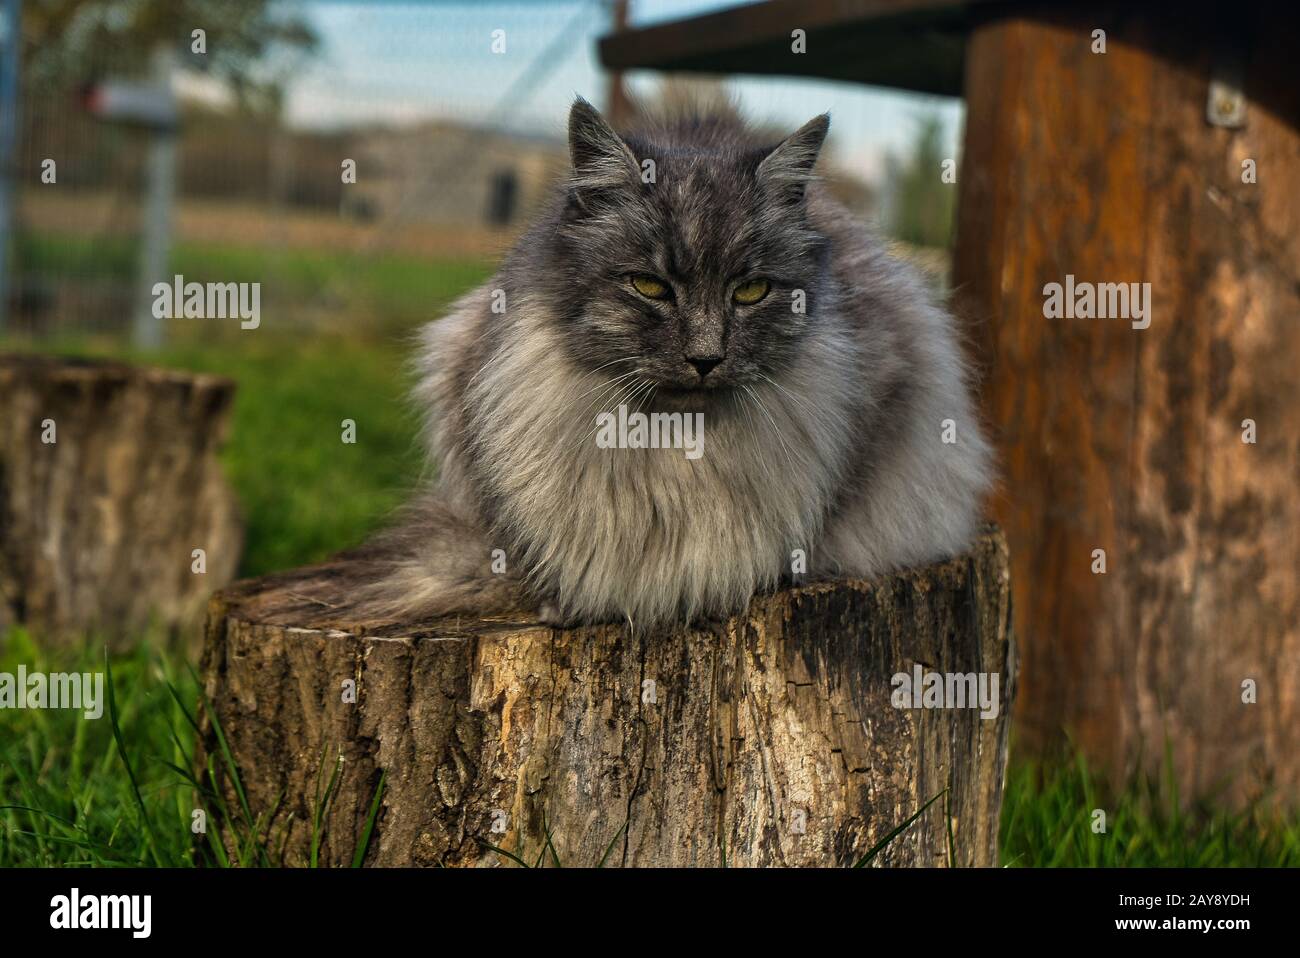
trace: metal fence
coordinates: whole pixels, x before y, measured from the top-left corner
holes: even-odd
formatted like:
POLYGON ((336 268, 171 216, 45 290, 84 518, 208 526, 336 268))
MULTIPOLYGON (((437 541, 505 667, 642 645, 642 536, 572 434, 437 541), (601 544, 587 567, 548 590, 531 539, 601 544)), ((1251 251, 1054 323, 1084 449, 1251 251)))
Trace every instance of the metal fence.
MULTIPOLYGON (((153 285, 180 275, 198 282, 260 281, 263 309, 278 325, 329 324, 379 329, 402 328, 432 316, 459 285, 489 268, 564 166, 563 109, 577 91, 603 105, 614 87, 596 63, 596 41, 621 14, 617 0, 538 0, 515 3, 277 3, 271 8, 281 22, 298 22, 317 44, 273 46, 239 67, 258 95, 249 96, 216 67, 223 42, 211 23, 207 50, 197 50, 193 32, 204 30, 202 12, 231 9, 211 0, 191 0, 194 22, 178 22, 166 43, 70 42, 64 63, 15 62, 11 35, 0 55, 0 108, 13 131, 8 163, 0 163, 0 228, 9 247, 0 295, 0 331, 47 340, 101 335, 155 347, 166 329, 150 310, 153 285)), ((62 28, 111 34, 112 3, 84 0, 85 18, 62 28)), ((844 197, 864 211, 874 208, 876 193, 861 177, 836 178, 844 197)), ((836 116, 837 130, 851 130, 871 109, 866 100, 836 116)), ((633 77, 633 92, 653 96, 661 78, 633 77)), ((0 0, 10 19, 18 0, 0 0)), ((782 85, 782 96, 801 96, 800 89, 782 85)), ((244 10, 258 0, 229 0, 244 10)), ((4 156, 4 123, 0 123, 0 161, 4 156)))

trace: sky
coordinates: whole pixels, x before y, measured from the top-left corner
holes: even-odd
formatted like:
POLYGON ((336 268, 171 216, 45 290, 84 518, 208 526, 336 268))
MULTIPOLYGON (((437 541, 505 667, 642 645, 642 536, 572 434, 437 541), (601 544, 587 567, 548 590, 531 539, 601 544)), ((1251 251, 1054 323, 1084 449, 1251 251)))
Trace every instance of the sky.
MULTIPOLYGON (((611 27, 606 6, 586 0, 533 0, 526 2, 407 0, 400 2, 345 2, 341 0, 288 0, 286 6, 309 21, 321 39, 319 52, 296 69, 288 91, 288 120, 298 127, 327 128, 362 122, 414 123, 438 117, 498 125, 533 134, 562 137, 568 108, 577 93, 603 107, 607 86, 596 57, 595 41, 611 27), (504 31, 505 53, 492 52, 493 31, 504 31)), ((944 119, 950 151, 955 155, 962 117, 960 100, 904 93, 849 83, 782 77, 733 78, 728 83, 748 117, 793 130, 815 114, 831 111, 833 148, 842 166, 868 180, 878 180, 886 151, 902 152, 911 141, 918 116, 936 111, 944 119)), ((632 0, 632 26, 665 21, 739 5, 733 0, 632 0)), ((654 73, 628 73, 628 82, 635 94, 652 92, 658 79, 654 73)))

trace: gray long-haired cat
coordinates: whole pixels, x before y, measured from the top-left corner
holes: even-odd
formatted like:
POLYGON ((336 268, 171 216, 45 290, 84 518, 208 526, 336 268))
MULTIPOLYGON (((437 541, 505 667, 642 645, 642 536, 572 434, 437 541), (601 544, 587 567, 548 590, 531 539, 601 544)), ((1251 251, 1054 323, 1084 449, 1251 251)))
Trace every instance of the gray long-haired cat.
POLYGON ((440 468, 436 485, 410 507, 401 522, 361 552, 374 579, 356 586, 359 607, 391 618, 535 608, 550 622, 628 621, 640 629, 733 612, 806 562, 809 575, 869 576, 959 552, 972 540, 991 473, 990 453, 973 410, 953 320, 933 303, 912 271, 895 260, 814 181, 813 169, 830 122, 821 115, 775 146, 728 117, 695 117, 622 138, 581 98, 568 118, 572 170, 546 214, 524 235, 495 276, 424 330, 417 400, 426 415, 429 452, 440 468), (608 441, 615 412, 625 421, 640 411, 665 427, 660 449, 608 441))

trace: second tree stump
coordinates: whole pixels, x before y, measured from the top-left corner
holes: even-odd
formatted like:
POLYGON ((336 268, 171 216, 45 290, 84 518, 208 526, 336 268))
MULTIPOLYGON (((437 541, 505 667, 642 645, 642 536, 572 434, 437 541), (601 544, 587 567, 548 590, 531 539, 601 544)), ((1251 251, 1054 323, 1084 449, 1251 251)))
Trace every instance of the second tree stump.
POLYGON ((222 377, 116 363, 24 355, 0 355, 0 633, 12 622, 28 623, 47 639, 92 632, 113 641, 133 642, 152 623, 180 632, 198 628, 208 595, 235 576, 242 540, 242 527, 235 499, 216 458, 225 434, 235 384, 222 377))

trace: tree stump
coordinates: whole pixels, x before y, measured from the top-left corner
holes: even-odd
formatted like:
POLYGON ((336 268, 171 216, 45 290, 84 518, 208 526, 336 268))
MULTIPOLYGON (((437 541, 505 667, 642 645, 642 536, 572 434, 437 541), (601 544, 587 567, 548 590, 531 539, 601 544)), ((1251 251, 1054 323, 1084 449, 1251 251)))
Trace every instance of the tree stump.
POLYGON ((98 361, 84 361, 25 355, 0 355, 0 601, 0 628, 23 621, 47 637, 64 637, 90 630, 112 642, 136 636, 151 623, 173 629, 198 628, 210 591, 229 582, 236 571, 242 537, 237 505, 216 461, 234 391, 233 383, 223 378, 98 361), (197 573, 195 549, 203 549, 206 573, 197 573))
MULTIPOLYGON (((623 624, 553 630, 525 612, 475 621, 445 619, 411 624, 354 621, 331 612, 331 582, 346 560, 237 584, 212 598, 206 632, 198 769, 216 768, 215 787, 239 820, 256 822, 275 862, 305 863, 315 836, 321 865, 413 866, 534 864, 658 866, 853 865, 937 795, 936 801, 872 861, 892 865, 994 865, 1016 663, 1011 633, 1008 558, 1002 535, 991 528, 968 555, 875 581, 810 582, 754 598, 745 614, 662 633, 634 634, 623 624), (997 708, 911 708, 899 700, 898 675, 919 671, 997 677, 997 708)), ((227 851, 236 856, 243 826, 218 825, 227 851)))

